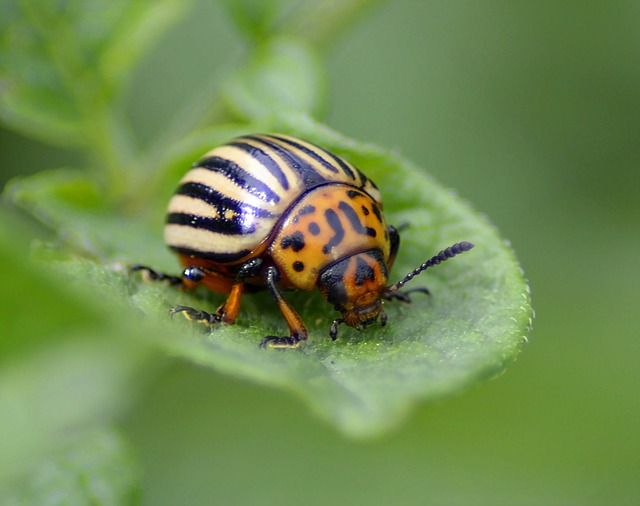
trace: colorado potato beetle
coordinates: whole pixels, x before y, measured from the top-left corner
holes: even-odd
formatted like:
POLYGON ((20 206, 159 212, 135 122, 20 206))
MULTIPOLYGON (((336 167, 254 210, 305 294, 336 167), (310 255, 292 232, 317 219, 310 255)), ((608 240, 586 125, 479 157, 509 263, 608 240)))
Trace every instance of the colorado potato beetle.
POLYGON ((400 241, 398 229, 385 223, 380 192, 376 185, 348 161, 310 142, 280 134, 242 136, 205 154, 183 178, 169 203, 164 235, 166 244, 178 257, 184 269, 179 277, 168 275, 139 264, 131 269, 145 271, 150 279, 165 280, 184 289, 192 289, 199 285, 228 296, 226 300, 213 314, 184 306, 174 307, 170 312, 207 325, 232 324, 237 318, 243 293, 265 288, 270 291, 289 328, 288 336, 266 336, 261 343, 262 347, 294 348, 307 339, 308 333, 302 320, 283 295, 283 290, 292 289, 308 291, 317 287, 325 298, 342 315, 333 321, 328 335, 335 341, 341 323, 359 330, 377 321, 387 324, 382 301, 394 299, 409 301, 409 292, 428 292, 424 287, 400 292, 404 284, 423 271, 472 248, 470 242, 459 242, 445 249, 422 264, 395 284, 387 285, 388 275, 398 252, 400 241))

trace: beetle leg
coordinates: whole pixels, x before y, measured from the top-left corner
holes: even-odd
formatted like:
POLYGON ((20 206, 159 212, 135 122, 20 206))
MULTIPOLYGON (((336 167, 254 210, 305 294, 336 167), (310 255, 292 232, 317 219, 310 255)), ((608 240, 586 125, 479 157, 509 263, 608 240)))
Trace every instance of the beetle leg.
POLYGON ((180 314, 189 320, 206 325, 212 326, 220 322, 221 318, 215 313, 210 313, 203 311, 197 310, 191 307, 182 305, 173 307, 168 311, 172 319, 175 314, 180 314))
POLYGON ((344 323, 344 319, 340 318, 334 320, 331 326, 329 334, 333 342, 337 339, 338 333, 338 329, 340 324, 344 323))
POLYGON ((235 322, 239 311, 241 299, 244 287, 244 283, 240 280, 234 283, 228 296, 225 302, 217 309, 215 313, 210 313, 192 308, 188 306, 176 306, 170 309, 170 313, 171 317, 178 313, 183 315, 187 319, 206 325, 212 326, 218 323, 231 324, 235 322))
POLYGON ((167 281, 170 285, 175 286, 184 286, 182 277, 178 276, 169 275, 155 270, 149 267, 143 265, 137 264, 133 264, 129 269, 130 273, 141 271, 143 278, 147 281, 167 281))
POLYGON ((223 324, 231 324, 235 322, 240 308, 241 299, 244 289, 244 283, 239 280, 234 283, 228 297, 223 305, 218 308, 215 314, 223 324))
POLYGON ((256 276, 259 271, 262 267, 263 261, 261 258, 255 258, 245 263, 237 274, 226 301, 223 305, 218 308, 215 314, 219 321, 226 324, 230 324, 234 323, 239 312, 242 295, 244 291, 244 281, 246 278, 256 276))
MULTIPOLYGON (((262 265, 262 259, 257 258, 249 261, 241 267, 232 285, 226 300, 214 313, 210 313, 202 311, 186 306, 176 306, 170 310, 171 317, 177 313, 182 314, 187 319, 211 326, 221 322, 225 324, 233 324, 238 316, 242 295, 244 291, 244 279, 256 275, 262 265)), ((205 273, 199 267, 187 267, 183 272, 183 277, 189 280, 191 285, 200 282, 204 277, 205 273)))
POLYGON ((190 266, 185 268, 180 276, 169 275, 155 270, 143 265, 137 264, 133 264, 129 269, 130 272, 134 272, 141 271, 144 278, 148 281, 166 281, 172 286, 176 286, 182 289, 192 289, 200 283, 206 274, 200 267, 194 266, 190 266))
POLYGON ((299 346, 300 342, 307 339, 308 332, 302 320, 292 307, 284 298, 277 284, 279 276, 276 268, 272 266, 266 269, 265 280, 267 285, 278 305, 286 321, 290 331, 290 335, 281 337, 275 336, 266 336, 260 343, 260 347, 279 348, 295 348, 299 346))

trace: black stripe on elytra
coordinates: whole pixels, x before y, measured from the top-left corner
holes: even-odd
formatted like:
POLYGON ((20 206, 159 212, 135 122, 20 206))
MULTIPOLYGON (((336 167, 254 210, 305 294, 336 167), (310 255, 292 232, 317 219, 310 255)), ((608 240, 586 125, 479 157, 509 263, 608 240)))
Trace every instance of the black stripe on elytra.
POLYGON ((278 143, 275 138, 271 137, 247 136, 246 138, 266 146, 274 151, 281 157, 291 170, 297 173, 302 180, 306 189, 310 189, 327 181, 328 180, 310 164, 299 157, 278 143))
POLYGON ((192 228, 205 230, 226 235, 245 235, 254 233, 256 230, 255 221, 251 215, 247 214, 234 214, 233 219, 205 217, 191 214, 181 213, 170 213, 167 217, 166 223, 187 226, 192 228))
POLYGON ((218 253, 211 251, 199 251, 177 246, 169 246, 171 250, 176 253, 198 258, 210 260, 220 263, 226 263, 236 261, 246 256, 252 252, 247 249, 232 253, 218 253))
POLYGON ((198 199, 218 209, 230 209, 239 214, 249 213, 253 216, 261 218, 273 218, 277 216, 266 210, 258 208, 231 198, 209 186, 201 183, 193 182, 187 182, 180 186, 176 192, 178 194, 198 199))
POLYGON ((376 237, 377 233, 375 229, 371 227, 366 227, 361 224, 359 217, 357 213, 350 204, 344 201, 341 201, 338 206, 341 211, 345 214, 348 220, 355 231, 360 234, 367 235, 371 237, 376 237))
POLYGON ((252 144, 251 144, 237 140, 228 144, 241 149, 247 153, 260 163, 264 168, 276 178, 284 190, 289 190, 289 183, 282 169, 278 163, 260 148, 252 144))
MULTIPOLYGON (((352 180, 356 180, 356 176, 351 168, 343 159, 336 155, 330 152, 323 149, 323 151, 338 164, 341 169, 348 178, 352 180)), ((362 178, 362 184, 366 183, 366 177, 362 174, 356 169, 356 172, 358 172, 362 178)))
POLYGON ((198 166, 215 172, 219 172, 229 179, 229 181, 237 185, 253 195, 264 201, 272 203, 276 203, 280 201, 280 197, 263 182, 249 174, 237 164, 229 160, 215 156, 199 160, 198 166))
POLYGON ((327 222, 334 232, 334 235, 327 244, 324 245, 323 250, 325 254, 329 253, 333 247, 339 244, 343 240, 345 233, 342 224, 338 215, 333 209, 329 208, 324 212, 327 222))
MULTIPOLYGON (((278 140, 283 143, 287 144, 301 151, 321 164, 325 168, 331 172, 338 173, 339 171, 336 167, 324 158, 308 148, 299 143, 294 141, 294 140, 275 135, 269 137, 271 137, 278 140)), ((330 154, 318 146, 314 146, 314 147, 325 154, 330 154)))

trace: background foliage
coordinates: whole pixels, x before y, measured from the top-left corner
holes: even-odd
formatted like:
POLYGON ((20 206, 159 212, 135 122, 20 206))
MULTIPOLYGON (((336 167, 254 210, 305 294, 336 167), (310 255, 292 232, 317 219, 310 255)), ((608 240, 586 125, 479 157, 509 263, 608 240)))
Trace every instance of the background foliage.
MULTIPOLYGON (((367 444, 345 439, 287 395, 183 364, 166 365, 145 347, 126 339, 127 328, 113 334, 119 308, 95 303, 64 286, 58 274, 24 262, 28 229, 38 225, 4 213, 1 240, 3 284, 10 290, 2 302, 3 340, 1 410, 19 414, 25 438, 11 441, 11 461, 0 458, 2 476, 12 476, 46 445, 60 447, 60 431, 69 421, 90 426, 100 419, 102 430, 70 442, 39 469, 45 484, 67 482, 75 462, 88 471, 81 490, 68 484, 61 488, 80 494, 74 500, 118 505, 134 498, 140 472, 143 504, 256 502, 324 504, 328 502, 415 504, 634 504, 640 499, 640 473, 637 322, 634 307, 640 273, 637 267, 640 177, 637 117, 639 113, 637 7, 633 2, 540 2, 522 7, 498 2, 412 2, 396 0, 378 5, 344 1, 344 11, 323 20, 330 9, 304 10, 294 2, 228 2, 197 4, 188 11, 172 2, 115 2, 111 16, 99 20, 112 28, 97 31, 88 2, 73 14, 85 20, 79 33, 62 33, 68 45, 43 56, 41 44, 21 31, 2 30, 14 51, 0 56, 23 80, 46 83, 41 104, 69 92, 60 75, 42 76, 43 67, 24 62, 78 56, 77 73, 65 79, 82 79, 87 109, 69 110, 24 107, 38 102, 12 95, 3 120, 60 147, 56 150, 6 130, 0 138, 2 180, 52 167, 86 163, 66 149, 78 137, 70 122, 50 130, 39 125, 80 115, 98 154, 105 138, 118 147, 88 165, 100 166, 123 205, 133 205, 125 192, 133 185, 108 168, 128 163, 153 178, 154 154, 197 122, 225 118, 219 109, 202 109, 210 89, 220 93, 236 117, 267 118, 266 103, 324 114, 328 124, 353 136, 396 148, 486 212, 512 242, 531 281, 538 315, 530 346, 504 377, 441 404, 421 407, 401 430, 367 444), (251 102, 251 85, 266 60, 296 71, 285 81, 306 92, 277 95, 284 85, 278 72, 265 100, 251 102), (116 112, 131 118, 131 132, 113 131, 114 110, 98 107, 124 78, 133 85, 116 112), (12 341, 11 335, 56 336, 65 367, 48 371, 41 341, 12 341), (242 72, 224 79, 211 70, 230 68, 249 53, 253 56, 242 72), (48 410, 45 402, 71 390, 78 402, 48 410), (295 64, 325 57, 328 63, 324 71, 295 64), (140 31, 130 29, 141 13, 152 16, 140 31), (115 421, 135 450, 110 428, 115 421), (361 7, 377 7, 356 23, 361 7), (148 158, 139 156, 137 145, 150 146, 148 158), (113 57, 131 46, 130 60, 113 57), (105 496, 99 480, 107 479, 111 495, 105 496), (24 401, 37 395, 41 402, 35 407, 24 401), (247 49, 266 39, 259 53, 247 49), (308 44, 292 44, 303 32, 308 44), (72 41, 82 40, 82 52, 75 51, 72 41), (169 26, 156 47, 149 44, 169 26), (106 90, 104 96, 89 96, 94 89, 106 90), (106 42, 115 33, 120 45, 106 42)), ((37 502, 43 483, 25 482, 11 493, 13 502, 37 502)), ((196 136, 175 149, 175 175, 184 169, 183 156, 206 141, 196 136)), ((64 187, 65 195, 88 195, 82 181, 64 187)), ((43 246, 36 249, 37 255, 56 258, 65 253, 43 246)), ((12 4, 3 2, 2 24, 14 19, 12 4)), ((78 265, 78 277, 98 276, 89 265, 78 265)), ((228 137, 229 130, 206 133, 206 140, 228 137)), ((128 288, 101 278, 104 287, 128 288)), ((95 210, 95 200, 77 203, 95 210)))

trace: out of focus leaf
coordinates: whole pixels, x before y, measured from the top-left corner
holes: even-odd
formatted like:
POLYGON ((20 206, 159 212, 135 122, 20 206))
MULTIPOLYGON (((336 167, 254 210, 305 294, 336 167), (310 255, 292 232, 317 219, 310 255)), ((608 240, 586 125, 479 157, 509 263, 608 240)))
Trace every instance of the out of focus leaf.
POLYGON ((65 506, 82 506, 90 504, 105 506, 122 506, 136 504, 139 495, 138 470, 128 446, 117 432, 105 428, 86 432, 63 445, 55 454, 42 460, 25 476, 0 495, 3 504, 9 506, 34 505, 65 506))
POLYGON ((337 1, 313 0, 222 0, 229 13, 229 18, 242 33, 248 38, 255 41, 265 40, 283 34, 298 37, 317 47, 335 40, 336 34, 346 27, 353 26, 354 22, 381 2, 381 0, 343 0, 337 1))
MULTIPOLYGON (((192 0, 138 0, 126 2, 125 8, 118 11, 120 20, 118 24, 111 29, 108 40, 103 49, 101 58, 102 64, 102 72, 110 82, 116 83, 128 77, 129 72, 151 46, 169 27, 180 19, 184 13, 192 4, 192 0)), ((112 5, 109 1, 106 5, 112 5)))
POLYGON ((166 27, 177 19, 187 3, 176 0, 153 1, 149 0, 103 0, 58 2, 25 0, 4 5, 0 23, 0 119, 13 128, 51 143, 66 146, 81 146, 86 144, 94 123, 94 115, 101 113, 104 105, 122 91, 122 81, 133 64, 166 27))
POLYGON ((301 37, 317 46, 333 42, 341 31, 347 27, 352 27, 356 20, 382 2, 381 0, 342 0, 338 2, 323 0, 309 0, 295 3, 289 10, 286 17, 282 16, 274 27, 274 31, 290 34, 301 37))
MULTIPOLYGON (((329 340, 328 331, 336 312, 315 293, 292 293, 287 295, 310 328, 310 340, 299 349, 282 353, 257 348, 262 336, 285 333, 286 327, 275 305, 266 292, 244 297, 241 315, 235 326, 217 328, 209 334, 184 322, 168 320, 167 308, 178 303, 211 310, 224 299, 220 296, 180 293, 164 286, 142 287, 130 301, 150 315, 164 329, 173 329, 169 339, 167 331, 158 333, 157 342, 172 353, 228 373, 297 392, 323 417, 351 436, 366 437, 395 427, 416 401, 451 395, 480 380, 496 375, 515 357, 528 333, 531 311, 527 286, 513 252, 490 224, 451 193, 428 178, 397 154, 350 140, 296 114, 271 123, 271 130, 294 134, 317 143, 349 159, 375 181, 382 190, 388 222, 411 224, 403 234, 400 252, 390 278, 393 282, 442 249, 463 239, 477 244, 475 249, 422 275, 412 286, 427 285, 434 294, 429 299, 416 295, 411 305, 389 303, 386 308, 390 320, 386 327, 373 326, 360 333, 344 327, 337 342, 329 340)), ((47 190, 47 178, 41 178, 41 185, 26 179, 13 187, 14 200, 42 217, 55 215, 58 230, 78 230, 103 253, 103 259, 117 251, 122 258, 178 273, 178 265, 160 244, 160 231, 156 239, 133 220, 116 235, 115 231, 124 219, 117 213, 63 211, 65 201, 49 199, 56 185, 47 190), (29 195, 37 188, 41 193, 29 195)))
MULTIPOLYGON (((118 213, 109 208, 106 197, 98 185, 86 172, 71 169, 48 170, 27 178, 18 178, 10 182, 5 189, 5 197, 15 205, 29 212, 55 230, 68 247, 87 256, 106 260, 136 257, 137 252, 150 246, 149 250, 164 253, 161 232, 162 223, 159 219, 155 227, 149 227, 143 220, 135 218, 124 213, 118 213)), ((164 255, 155 254, 155 261, 161 261, 164 255)))
POLYGON ((268 35, 271 29, 275 19, 283 16, 285 11, 294 3, 293 0, 223 0, 223 4, 229 12, 229 18, 236 26, 241 31, 249 38, 257 40, 268 35))
POLYGON ((266 42, 255 51, 250 62, 230 76, 224 88, 224 95, 230 109, 238 116, 252 121, 287 111, 314 113, 320 110, 325 79, 319 60, 313 48, 300 39, 286 38, 275 38, 266 42))
POLYGON ((137 326, 140 316, 134 316, 127 303, 128 285, 125 277, 109 264, 96 269, 87 269, 95 264, 82 259, 68 260, 62 270, 59 262, 32 261, 27 250, 29 228, 4 210, 0 214, 0 277, 3 281, 0 309, 3 331, 0 337, 0 488, 5 491, 8 484, 22 483, 10 496, 13 502, 2 499, 1 504, 50 504, 41 497, 65 497, 63 504, 75 504, 70 498, 104 494, 104 504, 122 504, 109 501, 110 495, 125 497, 124 481, 135 478, 120 459, 125 457, 121 443, 112 435, 86 436, 96 429, 112 423, 128 409, 148 380, 158 361, 145 341, 145 326, 137 326), (95 461, 84 459, 91 454, 95 455, 95 461))

